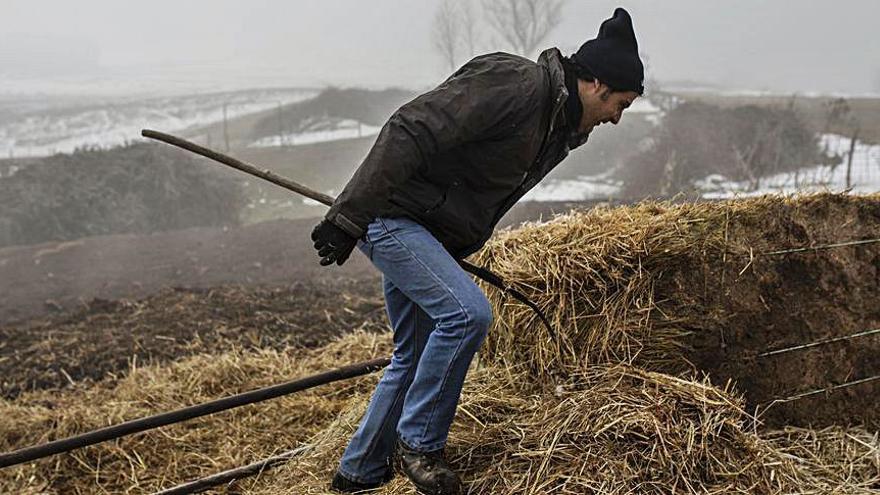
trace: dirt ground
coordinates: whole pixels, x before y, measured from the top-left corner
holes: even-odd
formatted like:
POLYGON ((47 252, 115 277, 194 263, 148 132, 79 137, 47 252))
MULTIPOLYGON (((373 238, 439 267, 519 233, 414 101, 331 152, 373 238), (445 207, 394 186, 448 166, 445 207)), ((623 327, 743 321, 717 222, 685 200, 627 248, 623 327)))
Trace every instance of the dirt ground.
POLYGON ((133 235, 96 236, 75 241, 0 249, 0 287, 4 296, 0 301, 0 324, 83 308, 92 299, 142 298, 167 287, 206 288, 226 284, 285 286, 309 281, 329 283, 351 280, 378 280, 378 273, 363 256, 353 256, 345 266, 324 268, 319 265, 308 236, 315 219, 271 221, 238 228, 198 228, 143 236, 133 235))
POLYGON ((90 382, 112 379, 132 368, 149 364, 161 364, 195 354, 219 354, 232 348, 252 349, 257 348, 318 347, 352 330, 383 331, 387 329, 383 302, 378 285, 371 280, 353 280, 337 283, 295 283, 285 288, 257 288, 227 285, 203 289, 166 288, 145 299, 93 299, 72 313, 29 321, 24 324, 0 326, 0 395, 11 399, 25 391, 85 386, 90 382))

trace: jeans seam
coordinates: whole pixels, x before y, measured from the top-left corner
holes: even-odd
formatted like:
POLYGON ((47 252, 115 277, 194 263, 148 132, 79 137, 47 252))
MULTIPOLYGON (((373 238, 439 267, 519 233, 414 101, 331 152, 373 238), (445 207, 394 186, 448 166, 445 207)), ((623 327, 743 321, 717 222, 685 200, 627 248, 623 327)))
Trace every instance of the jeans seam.
POLYGON ((391 235, 391 233, 387 226, 382 218, 377 218, 378 223, 380 224, 385 234, 391 235))
MULTIPOLYGON (((462 303, 453 290, 424 263, 412 250, 393 233, 388 230, 383 220, 379 220, 388 235, 407 251, 411 258, 424 268, 445 291, 455 300, 465 317, 465 330, 470 324, 470 316, 462 303)), ((429 426, 433 420, 439 401, 439 397, 435 397, 432 403, 429 419, 423 427, 421 437, 425 437, 429 426)), ((441 383, 440 396, 446 389, 449 375, 452 369, 451 364, 445 371, 444 377, 441 383)), ((459 337, 457 345, 453 356, 453 360, 458 358, 464 339, 464 332, 459 337)))
MULTIPOLYGON (((422 435, 423 439, 427 434, 428 427, 432 424, 440 400, 439 396, 442 396, 446 389, 448 383, 448 379, 453 367, 450 364, 447 369, 441 384, 440 392, 433 402, 431 411, 428 419, 423 428, 422 435)), ((461 348, 464 342, 464 332, 459 337, 457 346, 452 359, 453 362, 458 359, 461 348)), ((467 330, 469 319, 466 312, 465 327, 465 333, 467 330)))
MULTIPOLYGON (((364 462, 371 457, 375 450, 380 437, 377 433, 372 439, 364 455, 359 460, 358 467, 362 467, 364 462)), ((401 387, 396 394, 392 409, 394 408, 396 404, 403 400, 407 391, 410 387, 401 387)), ((380 425, 379 432, 383 431, 390 420, 390 416, 386 416, 380 425)), ((414 374, 413 366, 411 366, 404 378, 404 383, 410 380, 410 376, 414 374)))
MULTIPOLYGON (((415 373, 415 369, 417 362, 414 358, 413 361, 408 368, 407 372, 403 379, 403 383, 408 385, 399 388, 395 396, 391 409, 393 410, 399 402, 403 401, 411 383, 415 373)), ((367 459, 371 458, 378 444, 380 436, 376 434, 371 440, 364 454, 359 460, 357 466, 361 468, 367 459)), ((414 327, 412 357, 415 357, 415 352, 418 347, 418 341, 417 336, 418 330, 418 313, 415 313, 414 327)), ((391 418, 390 415, 384 418, 379 428, 379 432, 383 431, 391 418)))

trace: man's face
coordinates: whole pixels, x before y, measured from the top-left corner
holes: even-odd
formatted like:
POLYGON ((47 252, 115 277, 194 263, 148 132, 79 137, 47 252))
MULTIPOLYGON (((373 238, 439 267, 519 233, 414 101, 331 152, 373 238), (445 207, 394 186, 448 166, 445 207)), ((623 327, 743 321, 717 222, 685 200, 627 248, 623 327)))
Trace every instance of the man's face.
POLYGON ((578 80, 579 94, 583 107, 583 113, 578 133, 588 133, 597 126, 609 122, 616 125, 620 120, 624 112, 639 95, 635 91, 612 92, 611 88, 597 80, 591 82, 578 80))

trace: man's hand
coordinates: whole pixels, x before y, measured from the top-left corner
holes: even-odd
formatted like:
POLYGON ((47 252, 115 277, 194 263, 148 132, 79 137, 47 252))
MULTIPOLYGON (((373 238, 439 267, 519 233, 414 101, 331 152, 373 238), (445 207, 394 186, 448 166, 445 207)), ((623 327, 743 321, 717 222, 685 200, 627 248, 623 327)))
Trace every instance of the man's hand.
POLYGON ((311 234, 311 238, 314 242, 314 246, 321 258, 320 265, 325 266, 329 265, 335 262, 341 266, 348 258, 357 243, 357 239, 353 237, 331 222, 323 220, 314 228, 311 234))

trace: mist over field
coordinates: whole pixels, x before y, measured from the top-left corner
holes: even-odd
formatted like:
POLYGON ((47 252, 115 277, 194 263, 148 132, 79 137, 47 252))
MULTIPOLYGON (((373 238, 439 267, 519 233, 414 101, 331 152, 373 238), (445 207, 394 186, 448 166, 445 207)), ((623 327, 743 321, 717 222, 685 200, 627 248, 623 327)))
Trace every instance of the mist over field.
MULTIPOLYGON (((360 2, 355 0, 245 2, 234 0, 175 2, 167 0, 139 3, 96 0, 82 2, 7 0, 0 18, 0 94, 41 92, 74 93, 108 92, 118 96, 143 92, 250 88, 256 86, 321 86, 327 84, 376 87, 405 86, 418 89, 435 84, 447 74, 441 58, 431 47, 432 18, 441 0, 360 2)), ((572 1, 564 4, 562 20, 542 44, 570 52, 596 33, 599 23, 620 4, 631 10, 641 51, 648 55, 651 75, 662 82, 686 82, 737 89, 858 94, 880 91, 880 40, 875 35, 880 4, 870 0, 771 2, 756 0, 718 3, 696 0, 615 2, 602 0, 587 2, 572 1)), ((476 47, 478 52, 510 49, 497 35, 483 32, 476 47)))

